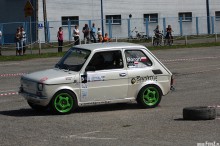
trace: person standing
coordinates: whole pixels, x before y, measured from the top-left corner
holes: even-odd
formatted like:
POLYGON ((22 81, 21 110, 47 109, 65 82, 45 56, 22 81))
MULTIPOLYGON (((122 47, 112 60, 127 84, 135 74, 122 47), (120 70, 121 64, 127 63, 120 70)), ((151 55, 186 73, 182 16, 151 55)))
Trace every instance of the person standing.
POLYGON ((21 36, 22 34, 21 43, 21 47, 23 51, 24 52, 22 52, 24 56, 26 49, 26 33, 22 25, 21 30, 21 36))
POLYGON ((89 44, 89 29, 88 24, 84 24, 86 25, 84 26, 82 31, 84 34, 84 41, 86 45, 87 41, 89 44))
POLYGON ((160 37, 160 33, 159 26, 158 24, 154 30, 154 33, 157 39, 158 38, 160 37))
POLYGON ((92 39, 93 37, 93 42, 96 43, 96 30, 95 23, 93 23, 91 29, 91 34, 90 32, 92 39))
POLYGON ((22 51, 21 44, 21 39, 22 37, 20 27, 18 27, 15 35, 16 51, 16 56, 20 55, 18 56, 20 56, 22 51))
POLYGON ((168 40, 168 44, 171 45, 173 42, 173 38, 172 34, 173 30, 172 31, 171 25, 167 25, 169 26, 166 28, 166 34, 165 38, 168 40))
POLYGON ((2 54, 1 55, 2 44, 2 33, 0 29, 0 57, 2 54))
POLYGON ((77 25, 75 25, 75 27, 73 31, 73 35, 75 43, 73 44, 75 45, 79 45, 79 40, 80 42, 79 37, 80 33, 77 25))
POLYGON ((59 31, 57 32, 58 44, 58 52, 62 52, 63 42, 63 32, 62 27, 59 27, 59 31))
POLYGON ((103 40, 102 32, 100 28, 99 27, 97 32, 98 38, 98 42, 102 42, 103 40))

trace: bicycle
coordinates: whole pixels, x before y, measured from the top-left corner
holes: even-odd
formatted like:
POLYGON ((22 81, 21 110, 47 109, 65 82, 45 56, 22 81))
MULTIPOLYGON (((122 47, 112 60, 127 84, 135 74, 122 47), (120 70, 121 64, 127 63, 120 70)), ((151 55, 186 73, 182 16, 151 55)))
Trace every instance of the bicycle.
POLYGON ((164 42, 164 46, 167 45, 167 46, 171 46, 173 43, 173 37, 170 33, 169 35, 165 37, 164 42))
POLYGON ((148 36, 143 33, 145 32, 140 32, 136 30, 138 28, 135 27, 131 32, 131 34, 129 38, 130 39, 137 39, 139 40, 144 39, 148 39, 148 36), (132 34, 133 34, 134 31, 135 32, 135 36, 134 38, 132 34))
POLYGON ((158 35, 154 35, 153 38, 153 46, 161 46, 162 45, 163 37, 164 37, 163 33, 159 33, 158 35))

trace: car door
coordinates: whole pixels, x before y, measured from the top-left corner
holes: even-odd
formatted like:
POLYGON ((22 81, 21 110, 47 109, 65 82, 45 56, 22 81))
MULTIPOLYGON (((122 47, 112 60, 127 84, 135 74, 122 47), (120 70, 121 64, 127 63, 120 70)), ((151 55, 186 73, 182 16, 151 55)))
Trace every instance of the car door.
POLYGON ((81 101, 105 101, 123 99, 127 97, 128 87, 128 76, 127 71, 124 67, 121 50, 115 50, 111 51, 108 51, 96 52, 91 59, 86 68, 86 70, 85 74, 81 75, 82 79, 85 83, 81 83, 81 101))

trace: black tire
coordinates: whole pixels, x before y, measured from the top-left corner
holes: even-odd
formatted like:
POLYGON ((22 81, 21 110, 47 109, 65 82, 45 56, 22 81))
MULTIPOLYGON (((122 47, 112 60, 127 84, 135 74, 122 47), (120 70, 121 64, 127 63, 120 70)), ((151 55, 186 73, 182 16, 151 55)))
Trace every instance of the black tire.
POLYGON ((153 41, 153 46, 158 46, 159 44, 159 38, 154 38, 153 41))
POLYGON ((216 118, 216 109, 213 107, 201 106, 199 107, 187 107, 183 109, 183 119, 186 120, 212 120, 216 118))
POLYGON ((164 46, 168 45, 167 44, 167 41, 165 37, 164 42, 164 46))
POLYGON ((159 105, 160 101, 161 101, 162 93, 161 89, 158 86, 154 85, 147 85, 143 87, 139 92, 137 98, 137 103, 143 108, 153 108, 159 105))
POLYGON ((68 114, 72 112, 76 109, 78 105, 76 97, 74 93, 68 90, 60 90, 62 91, 58 91, 53 97, 50 103, 50 107, 51 111, 55 114, 68 114))
POLYGON ((154 38, 153 42, 153 46, 156 46, 156 43, 154 38))
POLYGON ((32 109, 39 111, 45 111, 48 107, 47 106, 43 106, 35 104, 31 102, 27 101, 27 102, 32 109))

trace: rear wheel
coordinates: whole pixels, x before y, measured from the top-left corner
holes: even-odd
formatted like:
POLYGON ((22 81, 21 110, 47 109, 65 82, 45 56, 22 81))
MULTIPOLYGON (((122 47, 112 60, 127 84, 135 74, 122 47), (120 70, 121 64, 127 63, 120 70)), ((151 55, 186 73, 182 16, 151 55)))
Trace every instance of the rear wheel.
POLYGON ((148 85, 144 87, 143 87, 140 91, 137 98, 137 101, 140 106, 144 108, 152 108, 156 107, 160 103, 162 94, 161 90, 157 86, 153 85, 148 85))
POLYGON ((66 114, 71 113, 75 108, 76 110, 77 105, 77 102, 75 94, 74 94, 70 91, 66 90, 62 90, 62 91, 57 92, 53 97, 51 102, 50 105, 52 112, 54 112, 56 114, 66 114))

